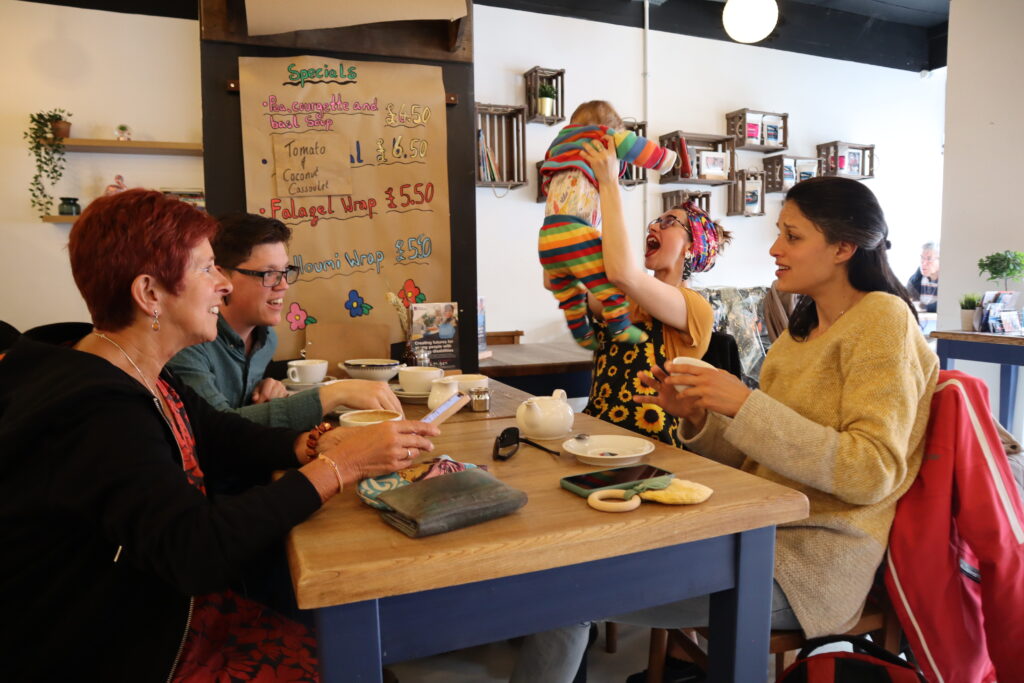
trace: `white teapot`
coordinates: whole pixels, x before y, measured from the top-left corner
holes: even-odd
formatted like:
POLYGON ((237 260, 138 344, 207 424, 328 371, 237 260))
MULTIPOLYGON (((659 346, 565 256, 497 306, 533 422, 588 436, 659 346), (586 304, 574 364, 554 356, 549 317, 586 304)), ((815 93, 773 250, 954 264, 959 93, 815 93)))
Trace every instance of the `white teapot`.
POLYGON ((428 394, 427 405, 430 410, 434 410, 448 399, 458 393, 459 387, 457 380, 453 377, 444 377, 432 381, 429 396, 428 394))
POLYGON ((550 397, 534 397, 525 401, 517 408, 516 415, 517 426, 525 437, 539 439, 552 439, 562 437, 571 431, 574 421, 574 413, 567 400, 567 396, 564 390, 556 389, 550 397))

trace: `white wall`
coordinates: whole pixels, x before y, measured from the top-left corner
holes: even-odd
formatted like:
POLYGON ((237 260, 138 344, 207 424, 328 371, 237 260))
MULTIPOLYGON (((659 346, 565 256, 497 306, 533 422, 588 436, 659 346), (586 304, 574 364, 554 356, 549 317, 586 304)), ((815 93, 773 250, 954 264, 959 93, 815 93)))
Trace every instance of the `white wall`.
MULTIPOLYGON (((675 130, 702 133, 724 133, 724 113, 745 107, 789 113, 791 153, 814 157, 816 143, 838 140, 877 144, 876 178, 865 182, 879 197, 890 225, 894 271, 904 280, 915 271, 921 243, 938 238, 942 192, 944 68, 924 78, 915 73, 660 32, 651 32, 649 132, 650 138, 675 130)), ((623 116, 642 118, 642 30, 476 5, 475 10, 475 89, 478 102, 498 104, 525 104, 523 73, 534 66, 566 69, 566 114, 587 99, 608 99, 623 116)), ((531 183, 498 200, 490 189, 477 189, 479 293, 486 298, 488 329, 524 329, 526 342, 569 338, 554 300, 541 286, 541 269, 536 256, 536 237, 544 207, 536 202, 535 166, 559 128, 533 123, 526 129, 527 167, 531 183)), ((768 252, 783 194, 768 194, 766 217, 725 217, 726 187, 713 188, 712 211, 737 237, 712 272, 695 278, 696 285, 768 285, 774 277, 768 252)), ((638 252, 644 223, 660 214, 660 193, 684 187, 651 183, 626 197, 627 218, 636 226, 638 252), (643 207, 643 192, 649 197, 647 211, 643 207)), ((740 167, 761 169, 761 153, 739 152, 740 167)))
MULTIPOLYGON (((66 250, 69 225, 41 223, 31 207, 28 185, 36 167, 22 136, 32 112, 60 108, 72 112, 72 137, 113 139, 116 124, 129 124, 136 140, 195 141, 202 140, 198 22, 112 13, 6 0, 0 0, 0 21, 5 31, 0 46, 0 60, 5 66, 4 97, 0 106, 0 167, 5 168, 5 181, 0 187, 0 245, 0 318, 23 330, 46 322, 89 319, 71 277, 66 250)), ((53 196, 78 196, 83 207, 121 173, 130 187, 203 187, 203 174, 201 158, 69 153, 66 173, 53 196)))
MULTIPOLYGON (((949 65, 946 104, 946 145, 945 186, 951 189, 943 200, 941 281, 939 308, 939 329, 959 329, 958 297, 964 293, 998 288, 980 277, 975 263, 983 256, 1007 249, 1024 250, 1024 207, 1019 200, 1020 176, 1016 142, 1024 125, 1024 91, 1020 65, 1024 62, 1024 47, 1020 40, 1020 29, 1024 24, 1024 4, 1018 0, 954 0, 951 4, 948 50, 949 65)), ((990 385, 993 410, 998 411, 998 366, 958 361, 956 368, 983 378, 990 385)), ((1021 435, 1022 395, 1018 395, 1015 434, 1021 435)))

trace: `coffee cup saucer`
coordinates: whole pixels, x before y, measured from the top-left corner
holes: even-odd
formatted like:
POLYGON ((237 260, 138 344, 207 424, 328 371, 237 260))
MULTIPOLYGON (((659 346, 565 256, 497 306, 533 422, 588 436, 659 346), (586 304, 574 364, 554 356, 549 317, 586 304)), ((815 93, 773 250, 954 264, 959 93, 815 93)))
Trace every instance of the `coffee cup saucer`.
POLYGON ((288 391, 294 392, 303 391, 314 388, 320 387, 332 382, 337 381, 337 378, 330 376, 325 376, 323 380, 319 382, 309 383, 295 382, 288 378, 281 380, 282 383, 288 391))
POLYGON ((387 385, 393 391, 400 401, 409 404, 426 404, 429 396, 429 391, 424 393, 412 392, 408 392, 402 389, 401 385, 397 383, 387 385))

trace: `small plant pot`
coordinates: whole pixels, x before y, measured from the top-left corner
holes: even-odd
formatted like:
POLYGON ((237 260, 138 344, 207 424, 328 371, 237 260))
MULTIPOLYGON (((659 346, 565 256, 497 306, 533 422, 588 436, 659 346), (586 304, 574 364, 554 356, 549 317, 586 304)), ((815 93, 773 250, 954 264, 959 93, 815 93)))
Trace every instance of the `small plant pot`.
POLYGON ((555 102, 555 98, 545 97, 537 97, 537 109, 539 115, 547 117, 553 116, 555 102))
POLYGON ((975 317, 975 309, 961 309, 960 313, 961 315, 961 329, 964 331, 975 331, 974 321, 975 317))
POLYGON ((66 138, 70 137, 71 124, 69 121, 59 120, 51 123, 51 129, 54 138, 66 138))

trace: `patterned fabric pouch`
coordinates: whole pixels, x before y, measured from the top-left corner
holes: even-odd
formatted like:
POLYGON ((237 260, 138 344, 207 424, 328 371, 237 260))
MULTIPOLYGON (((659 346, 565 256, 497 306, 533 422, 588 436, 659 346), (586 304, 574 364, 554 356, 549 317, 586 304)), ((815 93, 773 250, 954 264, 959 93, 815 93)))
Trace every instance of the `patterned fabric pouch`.
POLYGON ((390 474, 362 480, 357 487, 357 494, 364 503, 379 510, 392 510, 389 506, 377 500, 382 493, 400 488, 415 482, 469 469, 479 468, 486 471, 486 466, 478 466, 471 463, 463 463, 452 459, 447 455, 441 455, 428 462, 421 463, 390 474))

